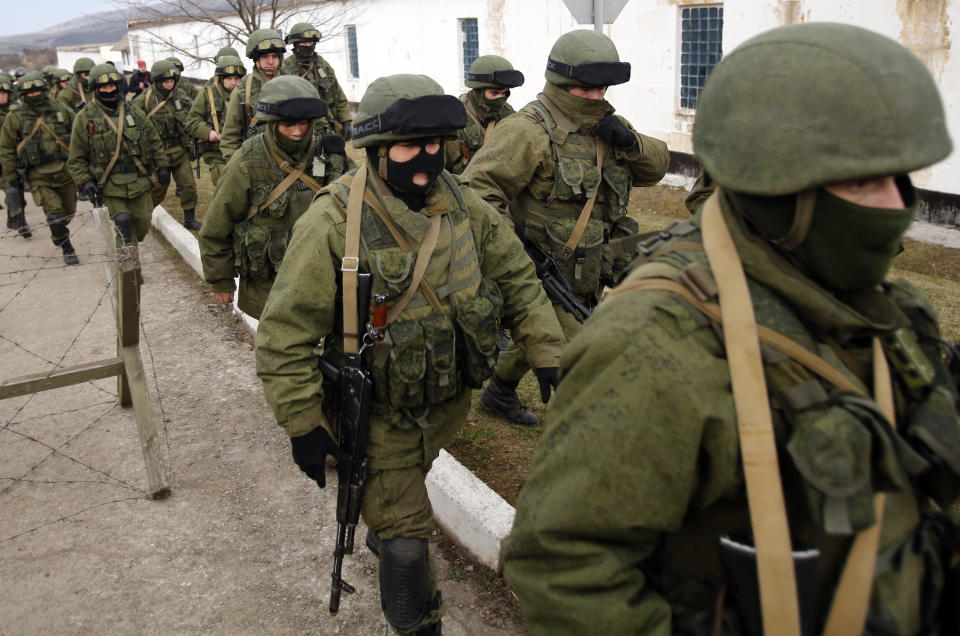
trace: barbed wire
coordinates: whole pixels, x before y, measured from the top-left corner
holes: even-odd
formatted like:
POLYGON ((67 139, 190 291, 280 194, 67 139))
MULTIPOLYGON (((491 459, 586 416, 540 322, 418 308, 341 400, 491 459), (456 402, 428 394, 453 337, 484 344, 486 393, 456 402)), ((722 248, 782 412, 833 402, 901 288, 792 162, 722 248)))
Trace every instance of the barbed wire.
MULTIPOLYGON (((68 219, 71 223, 76 220, 81 224, 89 218, 94 218, 95 209, 78 211, 70 217, 63 217, 68 219)), ((30 240, 22 238, 17 229, 5 228, 0 231, 0 240, 9 239, 13 239, 30 240)), ((47 222, 33 224, 29 226, 31 233, 38 228, 50 228, 51 224, 47 222)), ((56 223, 62 223, 61 220, 56 223)))
POLYGON ((105 506, 128 501, 147 500, 147 496, 141 497, 132 497, 122 498, 100 503, 69 514, 37 526, 2 539, 0 539, 0 543, 7 542, 37 531, 47 527, 67 520, 71 518, 85 513, 105 506))

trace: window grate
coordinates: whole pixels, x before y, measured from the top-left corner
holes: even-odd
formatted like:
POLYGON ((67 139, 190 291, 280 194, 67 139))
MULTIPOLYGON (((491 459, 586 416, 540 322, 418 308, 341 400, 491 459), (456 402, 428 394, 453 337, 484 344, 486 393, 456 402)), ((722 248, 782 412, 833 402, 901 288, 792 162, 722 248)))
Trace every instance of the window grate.
POLYGON ((459 21, 461 22, 463 75, 465 80, 469 69, 472 64, 479 56, 478 22, 476 18, 464 18, 459 21))
POLYGON ((353 78, 359 78, 359 66, 358 49, 355 25, 347 25, 346 29, 348 48, 349 68, 350 76, 353 78))
POLYGON ((707 77, 722 56, 723 7, 715 6, 688 7, 681 9, 681 48, 680 71, 680 107, 694 109, 707 77))

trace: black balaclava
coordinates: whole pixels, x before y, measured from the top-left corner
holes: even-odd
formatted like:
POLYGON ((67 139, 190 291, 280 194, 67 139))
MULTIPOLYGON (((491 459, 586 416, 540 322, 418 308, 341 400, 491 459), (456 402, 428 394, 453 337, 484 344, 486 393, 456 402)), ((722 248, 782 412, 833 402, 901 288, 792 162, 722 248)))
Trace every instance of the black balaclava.
POLYGON ((306 62, 310 60, 314 54, 316 43, 312 41, 303 41, 294 43, 293 48, 294 55, 297 60, 301 62, 306 62))
POLYGON ((32 108, 37 108, 41 107, 48 102, 48 96, 46 91, 41 91, 38 95, 30 96, 26 94, 23 97, 23 103, 32 108))
POLYGON ((109 108, 114 109, 118 106, 121 95, 119 87, 115 91, 108 93, 102 92, 98 86, 96 93, 97 99, 105 106, 109 108))
MULTIPOLYGON (((426 146, 434 137, 404 140, 404 143, 411 143, 420 146, 420 152, 413 158, 405 162, 396 162, 389 158, 389 148, 391 144, 384 147, 386 152, 386 175, 382 175, 397 198, 401 199, 412 210, 419 211, 425 206, 426 196, 443 169, 445 160, 442 139, 437 154, 430 155, 426 150, 426 146), (428 183, 424 186, 420 186, 413 183, 413 176, 419 172, 428 172, 428 183)), ((379 165, 380 159, 379 151, 380 147, 367 147, 368 165, 375 167, 379 165)))

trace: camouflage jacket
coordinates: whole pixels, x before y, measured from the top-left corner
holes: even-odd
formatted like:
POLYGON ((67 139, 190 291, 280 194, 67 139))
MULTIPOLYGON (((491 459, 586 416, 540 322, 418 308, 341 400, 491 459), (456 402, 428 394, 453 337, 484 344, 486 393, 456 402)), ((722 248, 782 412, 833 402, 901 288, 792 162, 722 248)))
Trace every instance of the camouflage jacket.
MULTIPOLYGON (((310 62, 304 63, 297 60, 295 56, 289 56, 283 61, 282 68, 286 74, 294 74, 305 78, 317 88, 320 98, 326 101, 328 106, 328 119, 341 125, 353 118, 348 101, 337 79, 333 68, 322 56, 314 54, 310 62)), ((343 134, 342 129, 337 129, 338 134, 343 134)))
POLYGON ((215 111, 217 119, 217 132, 222 133, 230 94, 226 92, 218 78, 214 78, 203 87, 188 113, 185 122, 187 131, 191 136, 200 140, 200 150, 205 155, 214 154, 221 157, 219 142, 208 142, 209 134, 214 128, 213 111, 215 111), (211 109, 211 94, 213 98, 213 108, 211 109))
POLYGON ((464 103, 468 117, 467 127, 459 131, 455 140, 450 140, 445 143, 445 168, 453 174, 461 174, 473 157, 483 144, 488 125, 493 122, 495 127, 498 122, 515 112, 509 104, 505 104, 500 113, 494 117, 483 117, 473 100, 471 91, 460 96, 460 100, 464 103))
POLYGON ((133 100, 133 105, 146 114, 146 118, 153 124, 168 156, 171 165, 176 165, 188 158, 189 147, 192 143, 192 138, 187 132, 185 123, 190 107, 183 93, 175 88, 165 99, 155 83, 133 100))
MULTIPOLYGON (((367 204, 363 207, 359 271, 374 273, 374 291, 388 294, 388 306, 394 306, 411 285, 415 258, 431 224, 429 216, 442 214, 440 236, 424 275, 437 294, 441 309, 435 312, 419 291, 389 327, 384 351, 371 351, 375 368, 376 383, 369 451, 373 468, 396 468, 429 462, 458 429, 469 406, 470 384, 464 367, 480 362, 489 376, 492 360, 482 355, 478 361, 466 348, 464 322, 479 321, 473 325, 475 336, 495 349, 498 315, 534 366, 555 366, 562 337, 557 319, 529 261, 508 224, 470 189, 459 187, 445 171, 428 194, 427 207, 416 213, 400 200, 383 192, 372 174, 366 186, 409 244, 409 251, 400 248, 367 204), (432 353, 426 353, 425 342, 431 342, 432 353), (406 404, 395 409, 390 403, 406 404)), ((303 435, 323 423, 322 407, 329 388, 324 388, 313 349, 323 339, 325 355, 333 364, 342 363, 342 321, 338 294, 339 266, 345 250, 345 189, 356 173, 351 173, 322 191, 294 229, 294 233, 263 314, 257 334, 257 371, 279 424, 292 436, 303 435)))
MULTIPOLYGON (((257 68, 245 75, 230 94, 225 120, 221 125, 221 136, 220 149, 225 159, 229 159, 244 141, 259 132, 257 122, 253 117, 256 111, 256 106, 262 86, 266 80, 257 68)), ((276 76, 287 74, 281 67, 276 76)))
MULTIPOLYGON (((719 558, 719 535, 752 543, 729 368, 719 327, 687 301, 670 291, 632 290, 605 301, 564 351, 560 383, 527 482, 519 498, 515 524, 505 552, 505 575, 517 594, 532 634, 584 633, 711 634, 715 607, 723 599, 722 634, 747 634, 719 558)), ((915 337, 937 374, 929 385, 909 390, 896 368, 897 432, 893 431, 872 398, 841 390, 777 351, 764 348, 763 358, 794 549, 818 548, 813 619, 819 634, 854 534, 875 523, 872 502, 875 490, 887 493, 866 634, 954 633, 956 626, 936 629, 945 576, 957 547, 955 526, 947 519, 960 490, 960 431, 956 393, 943 364, 936 318, 929 302, 904 280, 840 300, 806 278, 767 243, 748 231, 724 199, 723 212, 747 275, 758 322, 812 351, 869 395, 869 378, 859 378, 869 366, 871 336, 889 337, 899 328, 915 337)), ((664 278, 685 285, 695 278, 710 301, 712 273, 700 244, 700 214, 671 227, 669 241, 650 246, 658 256, 638 266, 625 281, 664 278)))
POLYGON ((78 75, 74 75, 68 83, 67 87, 58 92, 56 99, 76 112, 86 103, 88 103, 92 97, 88 88, 82 86, 83 81, 78 75))
POLYGON ((51 98, 40 108, 24 105, 11 110, 0 128, 0 160, 4 177, 0 180, 0 189, 5 188, 16 175, 16 166, 20 165, 27 170, 27 178, 31 184, 59 186, 71 182, 66 166, 74 113, 67 107, 51 98), (44 125, 34 131, 37 120, 42 115, 44 125), (23 144, 19 151, 16 146, 23 144))

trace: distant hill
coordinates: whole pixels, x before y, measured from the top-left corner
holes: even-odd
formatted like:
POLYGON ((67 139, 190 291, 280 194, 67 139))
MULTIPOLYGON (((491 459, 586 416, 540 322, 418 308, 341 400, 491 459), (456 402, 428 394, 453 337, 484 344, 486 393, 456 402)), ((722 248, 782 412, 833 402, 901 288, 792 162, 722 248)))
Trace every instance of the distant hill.
POLYGON ((37 49, 74 45, 102 43, 112 42, 121 39, 126 33, 126 23, 122 12, 118 10, 108 10, 67 21, 37 32, 19 35, 0 37, 0 53, 20 53, 24 48, 37 49))

